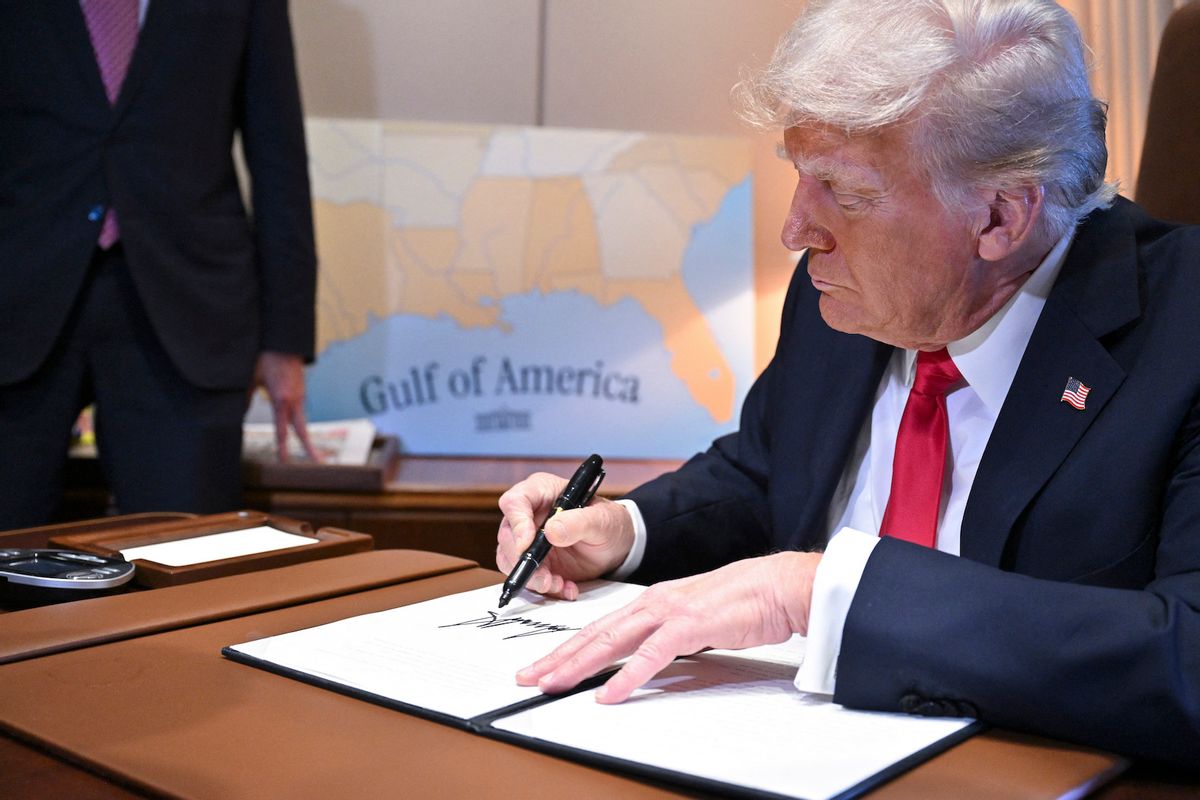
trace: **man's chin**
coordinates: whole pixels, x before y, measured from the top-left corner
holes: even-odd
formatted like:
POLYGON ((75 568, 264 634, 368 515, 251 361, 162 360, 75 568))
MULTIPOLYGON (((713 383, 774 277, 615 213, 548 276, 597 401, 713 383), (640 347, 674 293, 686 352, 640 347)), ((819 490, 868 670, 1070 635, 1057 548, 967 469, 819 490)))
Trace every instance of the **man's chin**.
POLYGON ((864 336, 880 343, 904 349, 932 349, 922 343, 924 339, 914 339, 910 341, 877 324, 872 325, 860 314, 853 313, 857 310, 830 299, 825 295, 821 295, 819 307, 822 318, 828 327, 839 332, 864 336))
POLYGON ((822 318, 828 327, 839 332, 851 334, 866 334, 866 330, 859 315, 854 314, 846 305, 833 298, 828 294, 822 293, 819 300, 819 310, 822 318))

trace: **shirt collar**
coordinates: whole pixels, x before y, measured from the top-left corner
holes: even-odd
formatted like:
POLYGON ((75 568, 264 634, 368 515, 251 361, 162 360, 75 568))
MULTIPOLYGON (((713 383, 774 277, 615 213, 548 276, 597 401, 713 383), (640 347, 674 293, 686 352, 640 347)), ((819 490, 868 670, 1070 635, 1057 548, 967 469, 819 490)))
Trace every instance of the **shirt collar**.
MULTIPOLYGON (((1059 272, 1073 238, 1071 231, 1057 242, 1030 276, 1006 303, 978 329, 962 339, 948 343, 947 349, 960 373, 992 414, 998 415, 1002 406, 1046 300, 1059 272)), ((916 350, 904 350, 904 374, 906 384, 911 385, 915 375, 916 350)))

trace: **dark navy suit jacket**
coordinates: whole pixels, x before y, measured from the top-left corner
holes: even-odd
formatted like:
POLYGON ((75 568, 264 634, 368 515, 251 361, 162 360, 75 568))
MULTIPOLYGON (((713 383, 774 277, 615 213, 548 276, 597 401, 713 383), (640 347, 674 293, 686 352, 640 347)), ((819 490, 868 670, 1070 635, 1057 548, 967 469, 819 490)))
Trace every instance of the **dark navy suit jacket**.
POLYGON ((108 104, 78 0, 0 0, 0 285, 0 385, 29 377, 46 358, 82 286, 106 205, 116 207, 129 269, 157 336, 186 379, 205 388, 234 388, 249 384, 258 352, 272 350, 313 357, 315 261, 305 147, 286 0, 155 0, 150 3, 130 68, 115 107, 108 104), (235 134, 240 132, 251 177, 253 219, 242 205, 231 150, 235 134))
MULTIPOLYGON (((1081 225, 1025 352, 982 459, 964 514, 959 558, 886 537, 873 551, 848 615, 837 669, 835 700, 849 706, 940 715, 956 714, 1141 756, 1200 765, 1200 230, 1155 222, 1129 201, 1119 200, 1112 210, 1095 212, 1081 225), (1071 376, 1092 388, 1082 412, 1059 400, 1071 376)), ((836 333, 824 324, 802 263, 789 289, 776 356, 745 399, 739 432, 716 441, 709 451, 631 493, 646 518, 649 535, 646 557, 635 579, 650 581, 704 571, 739 558, 785 549, 819 549, 826 543, 828 506, 893 349, 861 336, 836 333)))

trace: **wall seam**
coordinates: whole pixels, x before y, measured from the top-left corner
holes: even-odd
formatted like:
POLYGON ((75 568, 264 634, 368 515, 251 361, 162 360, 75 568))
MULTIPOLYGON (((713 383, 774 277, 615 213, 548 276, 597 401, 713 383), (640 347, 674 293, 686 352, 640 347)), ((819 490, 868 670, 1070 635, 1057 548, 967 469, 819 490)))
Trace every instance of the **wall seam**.
POLYGON ((539 5, 537 19, 537 27, 536 83, 535 90, 535 126, 542 127, 545 123, 546 54, 547 50, 548 0, 539 0, 539 5))

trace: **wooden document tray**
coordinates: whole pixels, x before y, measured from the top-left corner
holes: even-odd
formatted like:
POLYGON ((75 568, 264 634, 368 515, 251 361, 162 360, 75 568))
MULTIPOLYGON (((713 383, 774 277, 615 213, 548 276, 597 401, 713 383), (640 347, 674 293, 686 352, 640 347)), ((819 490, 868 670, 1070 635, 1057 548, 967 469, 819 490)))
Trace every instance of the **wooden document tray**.
POLYGON ((382 492, 394 472, 399 455, 399 443, 395 436, 375 436, 366 465, 335 465, 296 461, 283 463, 273 460, 260 460, 246 459, 242 461, 242 480, 248 489, 382 492))
POLYGON ((152 588, 179 585, 207 579, 284 566, 373 549, 373 539, 369 535, 336 528, 323 528, 315 532, 308 523, 253 511, 241 511, 123 529, 114 529, 62 535, 50 538, 50 545, 107 556, 121 558, 121 551, 128 548, 177 541, 201 536, 266 526, 314 540, 313 544, 181 566, 171 566, 144 559, 135 559, 137 567, 133 580, 139 585, 152 588))

